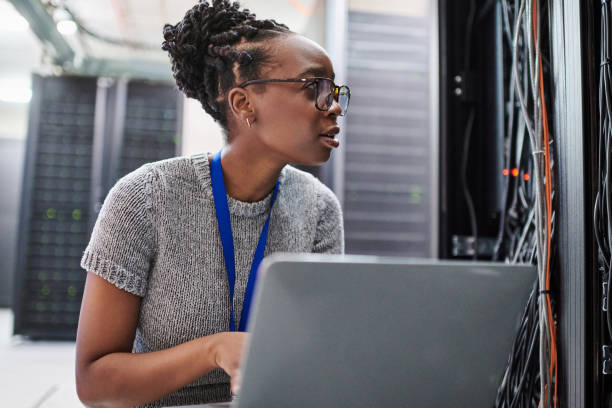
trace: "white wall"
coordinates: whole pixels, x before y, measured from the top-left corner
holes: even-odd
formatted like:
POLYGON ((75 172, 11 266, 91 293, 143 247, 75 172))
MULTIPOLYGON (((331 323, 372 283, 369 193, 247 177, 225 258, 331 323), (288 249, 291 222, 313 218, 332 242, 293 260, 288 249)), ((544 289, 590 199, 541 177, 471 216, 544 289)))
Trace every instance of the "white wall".
POLYGON ((25 140, 27 128, 28 112, 28 104, 22 103, 8 103, 0 101, 0 139, 14 139, 25 140))
POLYGON ((28 102, 17 102, 30 87, 31 73, 39 68, 42 49, 34 34, 30 30, 28 24, 7 0, 0 0, 0 47, 1 51, 0 56, 0 138, 25 139, 27 128, 28 102))
POLYGON ((182 145, 182 155, 190 155, 202 152, 209 152, 213 153, 219 150, 224 144, 220 126, 203 109, 199 101, 185 97, 184 101, 183 118, 182 145))

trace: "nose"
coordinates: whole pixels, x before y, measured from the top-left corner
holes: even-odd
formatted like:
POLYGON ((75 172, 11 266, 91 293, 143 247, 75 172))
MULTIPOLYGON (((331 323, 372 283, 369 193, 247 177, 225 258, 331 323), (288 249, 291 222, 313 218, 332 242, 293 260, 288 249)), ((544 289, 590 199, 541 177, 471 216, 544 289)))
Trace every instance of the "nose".
POLYGON ((342 113, 342 109, 341 107, 335 98, 334 98, 331 106, 329 110, 326 111, 326 115, 330 116, 332 115, 335 117, 340 116, 342 113))

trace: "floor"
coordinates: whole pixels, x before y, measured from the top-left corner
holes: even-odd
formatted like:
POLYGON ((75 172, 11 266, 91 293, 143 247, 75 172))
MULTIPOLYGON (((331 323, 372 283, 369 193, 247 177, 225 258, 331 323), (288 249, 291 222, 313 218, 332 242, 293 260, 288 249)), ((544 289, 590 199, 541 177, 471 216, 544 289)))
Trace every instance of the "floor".
POLYGON ((74 376, 75 342, 66 342, 29 341, 17 336, 12 336, 13 314, 10 309, 0 308, 0 408, 70 408, 83 407, 76 395, 74 376))

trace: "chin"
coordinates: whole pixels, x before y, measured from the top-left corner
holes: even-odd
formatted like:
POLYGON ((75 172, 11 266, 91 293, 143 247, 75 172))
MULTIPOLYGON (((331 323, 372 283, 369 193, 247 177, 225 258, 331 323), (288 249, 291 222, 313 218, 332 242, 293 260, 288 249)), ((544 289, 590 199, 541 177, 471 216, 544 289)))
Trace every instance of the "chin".
POLYGON ((330 150, 326 150, 322 155, 322 160, 318 161, 319 162, 315 165, 322 165, 326 163, 330 159, 332 152, 331 148, 330 150))
POLYGON ((332 149, 327 148, 323 147, 314 149, 310 148, 308 150, 304 149, 291 149, 294 151, 292 153, 286 152, 285 157, 289 158, 287 161, 295 165, 306 166, 319 166, 325 164, 330 158, 332 153, 332 149))
POLYGON ((332 151, 328 149, 323 150, 325 151, 320 151, 316 152, 308 158, 303 157, 298 164, 306 166, 319 166, 325 164, 330 159, 332 151))

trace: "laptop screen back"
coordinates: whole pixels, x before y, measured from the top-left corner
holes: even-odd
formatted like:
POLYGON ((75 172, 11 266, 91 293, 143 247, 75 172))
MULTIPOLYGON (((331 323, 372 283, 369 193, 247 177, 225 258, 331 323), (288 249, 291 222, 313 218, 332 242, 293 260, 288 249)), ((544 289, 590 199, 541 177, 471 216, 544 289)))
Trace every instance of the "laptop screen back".
POLYGON ((244 367, 239 407, 437 407, 489 407, 493 405, 521 314, 536 276, 535 267, 503 264, 437 261, 350 256, 275 255, 265 260, 260 271, 254 314, 250 320, 251 340, 244 367))

